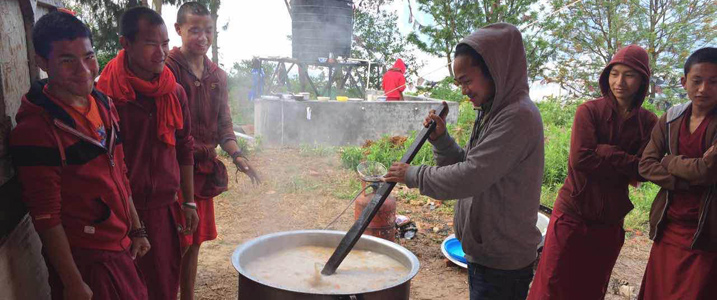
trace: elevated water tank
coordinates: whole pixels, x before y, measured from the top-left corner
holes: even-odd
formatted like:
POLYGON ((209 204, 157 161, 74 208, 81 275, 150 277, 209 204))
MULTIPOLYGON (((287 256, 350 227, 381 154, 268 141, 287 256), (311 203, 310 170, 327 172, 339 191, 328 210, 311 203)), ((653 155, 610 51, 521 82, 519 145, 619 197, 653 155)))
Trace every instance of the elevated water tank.
POLYGON ((304 61, 315 61, 320 57, 329 57, 329 53, 333 53, 334 57, 349 57, 351 50, 353 23, 353 0, 292 0, 291 4, 292 10, 292 50, 294 58, 304 61))

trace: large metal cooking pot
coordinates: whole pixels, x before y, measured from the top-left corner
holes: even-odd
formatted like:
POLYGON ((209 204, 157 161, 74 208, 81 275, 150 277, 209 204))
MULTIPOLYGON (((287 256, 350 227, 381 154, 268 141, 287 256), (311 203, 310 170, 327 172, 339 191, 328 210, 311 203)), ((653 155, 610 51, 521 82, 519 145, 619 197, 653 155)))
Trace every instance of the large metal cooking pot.
POLYGON ((249 300, 260 299, 264 300, 285 299, 349 299, 380 300, 409 299, 410 289, 410 281, 417 273, 419 269, 419 261, 415 255, 403 247, 391 242, 371 236, 363 235, 353 249, 368 250, 390 256, 405 266, 411 271, 395 285, 379 290, 372 290, 359 294, 352 295, 344 294, 309 294, 280 287, 271 282, 254 277, 246 271, 245 266, 252 261, 260 257, 272 254, 283 249, 305 246, 318 246, 335 248, 347 232, 339 231, 311 230, 301 230, 299 231, 282 232, 261 236, 249 241, 237 247, 232 256, 232 262, 239 275, 238 286, 238 299, 249 300))

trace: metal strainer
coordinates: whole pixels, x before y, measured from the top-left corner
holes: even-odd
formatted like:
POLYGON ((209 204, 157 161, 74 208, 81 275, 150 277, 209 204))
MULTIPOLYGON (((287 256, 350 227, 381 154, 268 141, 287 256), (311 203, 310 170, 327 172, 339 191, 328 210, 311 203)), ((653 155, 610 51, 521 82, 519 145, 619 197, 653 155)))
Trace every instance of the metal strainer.
POLYGON ((378 162, 372 161, 365 161, 357 165, 356 169, 359 175, 360 179, 367 182, 381 182, 383 177, 383 176, 387 174, 387 168, 382 164, 378 162))

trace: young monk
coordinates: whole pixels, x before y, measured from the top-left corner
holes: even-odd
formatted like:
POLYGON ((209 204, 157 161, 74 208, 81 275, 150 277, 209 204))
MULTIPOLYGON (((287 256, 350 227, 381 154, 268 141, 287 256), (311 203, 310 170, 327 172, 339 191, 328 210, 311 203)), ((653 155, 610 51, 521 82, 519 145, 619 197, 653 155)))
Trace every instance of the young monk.
POLYGON ((215 224, 213 198, 227 189, 228 178, 225 166, 217 158, 216 147, 218 145, 231 156, 232 160, 239 170, 247 174, 253 182, 259 182, 259 178, 238 147, 234 133, 228 101, 227 75, 205 55, 212 44, 214 26, 208 8, 196 2, 189 2, 182 5, 178 11, 175 29, 182 39, 182 46, 171 50, 167 63, 178 81, 184 88, 188 96, 191 115, 194 126, 191 131, 194 142, 194 195, 184 195, 183 199, 195 199, 200 220, 197 231, 192 235, 185 235, 182 241, 183 247, 188 247, 182 259, 181 276, 181 299, 193 299, 199 250, 202 243, 217 238, 217 233, 215 224))
POLYGON ((23 197, 43 245, 43 254, 48 268, 52 299, 147 299, 147 291, 133 260, 150 251, 150 245, 133 204, 124 160, 123 145, 118 124, 118 117, 112 100, 92 87, 98 72, 98 65, 93 48, 90 30, 80 21, 69 13, 53 12, 42 16, 34 26, 32 35, 37 64, 48 75, 47 79, 33 83, 29 91, 23 98, 17 117, 17 125, 11 134, 10 149, 23 189, 23 197))
POLYGON ((161 16, 151 9, 144 7, 136 7, 125 11, 120 22, 120 42, 123 48, 116 57, 107 64, 97 84, 98 88, 116 100, 127 154, 126 161, 135 202, 140 218, 146 226, 149 238, 155 247, 137 263, 145 276, 150 299, 177 299, 181 254, 179 230, 182 220, 186 220, 185 232, 195 230, 198 221, 196 205, 193 201, 193 139, 189 134, 191 127, 189 110, 184 90, 176 81, 172 73, 164 64, 168 51, 168 33, 161 16), (184 202, 180 205, 177 201, 180 187, 184 202))
POLYGON ((654 240, 638 299, 717 299, 717 185, 717 152, 716 148, 717 142, 717 48, 703 48, 693 53, 686 61, 681 82, 691 102, 673 107, 661 118, 652 133, 651 141, 647 146, 640 164, 640 173, 647 179, 659 185, 661 189, 653 203, 650 215, 650 238, 654 240))
POLYGON ((529 96, 526 58, 521 33, 515 26, 498 22, 479 29, 462 40, 456 47, 454 63, 454 74, 463 94, 467 96, 479 112, 468 145, 462 149, 446 131, 444 115, 429 114, 424 125, 431 121, 436 122, 436 129, 429 137, 438 166, 411 166, 401 163, 393 163, 385 177, 387 182, 401 182, 412 188, 418 188, 422 194, 438 199, 459 199, 455 206, 454 228, 468 259, 468 276, 470 299, 525 299, 533 274, 532 266, 536 258, 540 234, 536 227, 544 162, 543 129, 539 111, 529 96))
POLYGON ((647 96, 650 74, 648 53, 639 46, 631 45, 618 51, 600 75, 599 83, 603 97, 582 104, 577 108, 572 130, 567 179, 559 192, 547 232, 543 251, 530 292, 528 299, 604 299, 612 270, 624 241, 623 219, 633 207, 628 194, 628 184, 644 180, 638 173, 638 164, 644 148, 648 142, 651 130, 657 120, 656 115, 640 107, 647 96))

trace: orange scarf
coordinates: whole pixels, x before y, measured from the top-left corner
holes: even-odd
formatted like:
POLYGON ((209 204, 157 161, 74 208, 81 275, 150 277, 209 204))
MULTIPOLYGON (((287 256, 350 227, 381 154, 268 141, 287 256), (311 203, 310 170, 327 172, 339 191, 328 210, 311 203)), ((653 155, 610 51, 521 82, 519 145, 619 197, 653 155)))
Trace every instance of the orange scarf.
POLYGON ((155 98, 157 113, 157 132, 159 140, 173 146, 176 144, 175 131, 183 128, 183 119, 181 107, 178 97, 174 92, 176 88, 176 80, 169 68, 165 66, 163 71, 158 78, 150 82, 144 80, 137 77, 129 70, 125 61, 125 51, 121 50, 115 58, 108 62, 101 74, 100 78, 97 83, 96 88, 116 100, 123 103, 136 100, 136 92, 151 97, 155 98))

